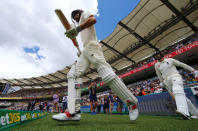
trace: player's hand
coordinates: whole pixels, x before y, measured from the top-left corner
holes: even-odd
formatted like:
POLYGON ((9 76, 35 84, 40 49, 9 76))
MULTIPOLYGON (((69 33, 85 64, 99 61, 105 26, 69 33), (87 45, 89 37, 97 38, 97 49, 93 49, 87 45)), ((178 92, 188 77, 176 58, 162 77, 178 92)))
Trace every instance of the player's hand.
POLYGON ((75 38, 78 34, 78 32, 76 28, 73 28, 65 32, 66 37, 70 38, 71 39, 75 38))
POLYGON ((198 78, 198 71, 197 70, 192 73, 195 75, 195 78, 198 78))
POLYGON ((80 57, 81 53, 79 52, 77 52, 77 56, 80 57))
POLYGON ((160 87, 165 87, 165 86, 164 82, 160 82, 160 87))

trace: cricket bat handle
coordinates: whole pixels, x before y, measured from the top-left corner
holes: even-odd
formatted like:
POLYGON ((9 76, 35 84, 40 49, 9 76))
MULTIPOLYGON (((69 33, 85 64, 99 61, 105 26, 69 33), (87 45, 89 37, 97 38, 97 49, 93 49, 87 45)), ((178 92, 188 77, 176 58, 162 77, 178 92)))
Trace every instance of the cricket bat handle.
MULTIPOLYGON (((62 24, 66 30, 70 30, 71 28, 71 27, 67 19, 64 15, 62 11, 60 9, 56 9, 55 12, 62 24)), ((77 49, 80 54, 81 54, 81 50, 80 49, 77 41, 76 38, 73 38, 72 41, 74 45, 77 49)))

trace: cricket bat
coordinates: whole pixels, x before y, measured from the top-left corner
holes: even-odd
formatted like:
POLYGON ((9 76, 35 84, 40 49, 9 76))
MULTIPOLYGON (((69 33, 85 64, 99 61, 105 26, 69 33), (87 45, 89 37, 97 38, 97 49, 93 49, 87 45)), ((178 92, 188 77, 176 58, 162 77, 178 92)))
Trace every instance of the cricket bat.
MULTIPOLYGON (((62 24, 66 30, 70 30, 71 28, 71 27, 67 19, 64 15, 62 11, 60 9, 56 9, 55 12, 62 24)), ((77 41, 76 38, 73 38, 72 41, 74 45, 77 49, 80 54, 81 54, 81 50, 80 49, 77 41)))

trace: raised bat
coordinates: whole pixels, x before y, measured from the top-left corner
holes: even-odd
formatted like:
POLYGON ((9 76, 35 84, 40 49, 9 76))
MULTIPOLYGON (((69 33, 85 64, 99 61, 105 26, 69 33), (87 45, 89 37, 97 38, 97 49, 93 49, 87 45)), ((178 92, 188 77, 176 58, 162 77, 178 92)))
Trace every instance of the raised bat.
MULTIPOLYGON (((62 11, 60 9, 56 9, 55 12, 62 24, 66 30, 70 30, 71 28, 71 27, 67 19, 64 15, 62 11)), ((77 41, 76 38, 73 38, 72 41, 74 45, 77 49, 80 54, 81 54, 81 50, 80 49, 77 41)))

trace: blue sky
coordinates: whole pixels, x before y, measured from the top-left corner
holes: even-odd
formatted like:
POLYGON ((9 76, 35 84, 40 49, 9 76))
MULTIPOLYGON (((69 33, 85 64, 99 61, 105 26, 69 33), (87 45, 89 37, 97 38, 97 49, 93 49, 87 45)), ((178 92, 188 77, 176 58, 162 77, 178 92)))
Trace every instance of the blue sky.
POLYGON ((24 51, 27 53, 34 54, 36 55, 36 58, 34 59, 38 60, 45 59, 45 57, 39 54, 40 47, 36 46, 32 47, 24 47, 24 51))
POLYGON ((102 40, 109 36, 114 30, 118 22, 127 16, 136 6, 139 2, 141 0, 98 0, 98 5, 99 15, 100 13, 99 17, 96 17, 97 21, 96 26, 96 30, 97 36, 99 40, 102 40))

